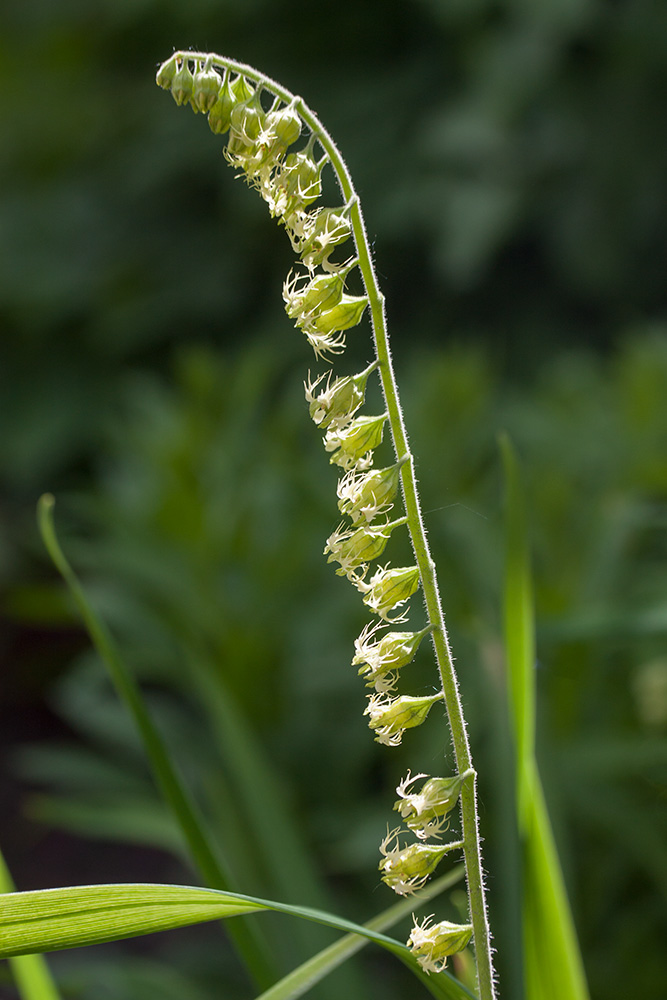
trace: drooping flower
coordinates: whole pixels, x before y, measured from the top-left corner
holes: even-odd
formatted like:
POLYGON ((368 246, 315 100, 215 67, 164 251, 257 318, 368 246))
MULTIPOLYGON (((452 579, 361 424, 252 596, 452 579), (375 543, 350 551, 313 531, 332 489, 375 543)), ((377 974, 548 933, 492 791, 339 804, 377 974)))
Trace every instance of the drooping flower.
POLYGON ((382 880, 400 895, 410 895, 423 886, 447 852, 461 846, 460 844, 442 845, 425 845, 417 842, 401 848, 400 839, 403 832, 400 827, 388 832, 380 846, 380 851, 383 857, 379 864, 382 880))
POLYGON ((231 127, 231 114, 234 107, 239 103, 248 99, 252 93, 252 88, 243 76, 239 75, 233 80, 228 72, 215 102, 211 107, 208 114, 209 127, 214 134, 224 135, 231 127))
POLYGON ((320 266, 325 270, 336 269, 337 265, 330 265, 329 256, 336 247, 349 239, 352 234, 352 228, 347 214, 350 206, 344 206, 340 208, 322 208, 312 212, 304 229, 303 239, 297 236, 293 240, 293 247, 300 256, 305 266, 311 271, 320 266))
POLYGON ((328 563, 334 561, 340 564, 337 574, 346 576, 357 585, 363 579, 369 562, 379 557, 384 550, 394 528, 406 523, 408 518, 402 518, 392 522, 375 526, 364 526, 350 529, 341 524, 329 538, 323 553, 329 555, 328 563), (362 570, 361 575, 356 571, 362 570))
POLYGON ((443 699, 443 692, 430 696, 415 696, 403 695, 396 697, 375 694, 370 696, 364 714, 369 716, 369 727, 375 732, 375 741, 390 746, 399 745, 406 729, 421 725, 426 719, 432 706, 443 699))
POLYGON ((389 416, 385 413, 379 416, 364 416, 356 417, 343 428, 330 428, 325 436, 324 441, 325 450, 332 453, 330 462, 337 465, 346 470, 368 468, 372 461, 372 452, 382 441, 384 425, 389 416))
POLYGON ((356 584, 358 589, 362 592, 364 603, 376 614, 388 622, 395 623, 405 621, 407 616, 401 613, 391 618, 389 612, 403 606, 416 591, 421 583, 418 566, 393 568, 386 566, 378 569, 368 583, 360 581, 356 584))
POLYGON ((198 64, 194 77, 192 101, 195 108, 203 113, 207 113, 216 102, 224 81, 213 67, 210 56, 201 69, 198 64))
POLYGON ((355 655, 352 661, 352 666, 359 666, 358 673, 366 678, 367 686, 374 686, 378 693, 389 693, 395 686, 397 672, 412 660, 423 638, 434 629, 430 625, 419 632, 387 632, 376 640, 376 634, 380 628, 387 627, 381 622, 367 624, 355 641, 355 655))
POLYGON ((420 925, 413 914, 414 925, 407 943, 422 969, 428 973, 439 973, 445 968, 448 957, 464 949, 471 940, 473 930, 471 925, 459 925, 446 921, 442 921, 436 924, 431 924, 434 915, 427 916, 420 925))
POLYGON ((449 778, 433 777, 426 781, 419 792, 407 791, 413 783, 428 776, 424 774, 418 774, 413 777, 410 773, 399 784, 396 790, 399 797, 393 808, 398 811, 408 827, 421 841, 433 837, 439 837, 447 816, 457 802, 462 784, 473 772, 469 770, 460 775, 449 778))
POLYGON ((351 518, 354 523, 364 522, 369 523, 382 513, 386 513, 390 508, 398 490, 401 469, 403 462, 399 461, 394 465, 383 469, 364 472, 354 468, 339 481, 337 489, 339 511, 351 518))
POLYGON ((321 375, 312 382, 304 383, 304 387, 310 415, 315 424, 324 429, 331 427, 338 429, 346 426, 363 403, 367 378, 374 365, 355 376, 336 377, 332 382, 330 373, 327 373, 325 387, 315 393, 325 376, 321 375))

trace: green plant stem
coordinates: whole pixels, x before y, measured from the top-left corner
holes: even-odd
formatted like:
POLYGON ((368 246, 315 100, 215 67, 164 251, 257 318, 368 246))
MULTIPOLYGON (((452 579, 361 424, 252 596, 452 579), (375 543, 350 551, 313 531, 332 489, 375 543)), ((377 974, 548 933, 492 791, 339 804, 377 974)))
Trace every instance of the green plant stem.
MULTIPOLYGON (((252 67, 213 55, 212 64, 237 72, 261 85, 287 103, 294 105, 327 154, 349 212, 362 276, 368 297, 377 358, 397 460, 406 459, 401 470, 402 485, 409 530, 417 564, 420 572, 428 620, 434 627, 433 640, 449 721, 455 758, 458 772, 472 771, 471 778, 462 785, 460 799, 464 844, 463 849, 474 938, 480 1000, 494 1000, 495 994, 491 946, 483 879, 476 794, 476 782, 457 679, 440 600, 435 567, 429 548, 421 512, 413 460, 409 447, 390 350, 386 321, 384 298, 378 286, 363 217, 350 174, 332 138, 317 117, 302 100, 252 67)), ((180 51, 175 54, 180 59, 205 59, 208 54, 180 51)))
MULTIPOLYGON (((179 824, 192 858, 208 887, 225 891, 233 890, 233 881, 209 843, 202 819, 194 802, 172 762, 167 749, 149 714, 137 684, 121 658, 107 629, 92 609, 80 583, 59 545, 53 522, 54 497, 46 493, 40 499, 38 506, 38 523, 43 540, 51 559, 66 583, 75 601, 90 637, 107 668, 118 693, 131 715, 139 732, 157 784, 179 824)), ((253 926, 240 919, 228 927, 229 934, 250 976, 259 988, 265 989, 277 979, 266 952, 265 945, 253 926)))

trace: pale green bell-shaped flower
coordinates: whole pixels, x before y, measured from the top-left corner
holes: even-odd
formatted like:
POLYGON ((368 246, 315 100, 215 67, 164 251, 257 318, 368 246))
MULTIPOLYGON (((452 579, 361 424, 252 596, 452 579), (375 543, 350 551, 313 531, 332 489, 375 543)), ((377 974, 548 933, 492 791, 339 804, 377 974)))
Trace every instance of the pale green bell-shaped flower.
POLYGON ((375 694, 370 696, 364 714, 369 716, 369 727, 375 732, 375 741, 390 746, 400 745, 405 730, 421 725, 426 719, 432 706, 445 697, 441 692, 432 696, 413 696, 403 695, 396 697, 375 694))
POLYGON ((401 848, 400 837, 404 832, 400 827, 388 832, 380 846, 380 851, 383 856, 379 864, 382 880, 392 888, 398 895, 410 895, 423 886, 447 852, 461 847, 460 843, 440 845, 427 845, 416 842, 401 848))
POLYGON ((429 777, 424 774, 418 774, 412 777, 409 771, 404 780, 398 785, 396 790, 399 797, 393 808, 398 811, 408 827, 419 839, 424 840, 434 837, 439 837, 447 816, 458 800, 462 783, 474 773, 469 770, 460 775, 448 778, 436 777, 429 778, 418 792, 408 790, 418 779, 429 777))
POLYGON ((387 693, 394 688, 398 671, 411 662, 423 638, 433 630, 433 626, 428 626, 419 632, 404 632, 390 631, 376 639, 377 630, 386 626, 382 621, 366 625, 355 642, 355 655, 352 661, 352 666, 359 666, 358 673, 366 678, 367 686, 374 686, 378 693, 387 693))
POLYGON ((386 566, 377 570, 370 581, 357 584, 358 588, 363 594, 363 601, 375 613, 386 621, 395 623, 406 620, 405 614, 400 613, 396 616, 390 616, 389 612, 402 607, 416 591, 420 584, 420 574, 417 566, 395 568, 391 569, 386 566))
POLYGON ((348 471, 354 468, 366 467, 370 466, 371 457, 370 453, 381 443, 385 423, 389 415, 385 413, 379 416, 363 416, 355 418, 343 428, 330 428, 325 436, 324 441, 325 450, 332 453, 330 462, 339 466, 348 471))
POLYGON ((436 924, 432 924, 433 914, 427 917, 419 924, 413 914, 414 925, 407 943, 422 969, 428 973, 439 973, 445 968, 448 957, 461 951, 468 945, 472 937, 473 926, 455 924, 448 921, 442 921, 436 924))

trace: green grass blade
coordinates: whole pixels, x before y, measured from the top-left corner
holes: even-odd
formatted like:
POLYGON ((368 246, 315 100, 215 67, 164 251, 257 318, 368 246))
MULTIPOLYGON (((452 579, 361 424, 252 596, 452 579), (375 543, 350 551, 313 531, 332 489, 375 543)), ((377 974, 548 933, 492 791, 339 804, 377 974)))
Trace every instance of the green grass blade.
MULTIPOLYGON (((14 957, 9 960, 10 970, 16 984, 20 1000, 60 1000, 60 995, 46 962, 41 954, 31 954, 14 957)), ((3 857, 0 852, 0 894, 14 891, 14 884, 3 857)))
POLYGON ((0 958, 97 944, 242 914, 267 908, 263 903, 217 891, 193 887, 145 884, 118 884, 81 886, 11 893, 0 897, 0 958))
POLYGON ((530 793, 530 778, 535 746, 535 664, 536 660, 532 593, 524 502, 516 457, 508 437, 503 435, 500 440, 504 468, 506 496, 505 526, 506 534, 506 552, 504 590, 504 628, 511 716, 514 732, 516 775, 516 789, 520 830, 525 826, 530 793))
POLYGON ((566 996, 575 1000, 588 1000, 588 992, 581 958, 554 839, 538 772, 534 766, 531 808, 525 846, 525 904, 526 912, 525 931, 527 996, 552 1000, 566 996))
POLYGON ((532 585, 524 503, 517 460, 508 437, 502 436, 501 442, 506 488, 506 559, 504 597, 505 639, 509 691, 516 755, 517 814, 522 845, 522 915, 526 996, 533 1000, 589 1000, 582 962, 561 869, 544 799, 535 757, 535 634, 532 585))
MULTIPOLYGON (((356 934, 348 934, 317 954, 294 970, 262 994, 257 1000, 294 1000, 303 995, 332 971, 367 944, 368 940, 356 934)), ((382 932, 458 882, 464 875, 463 866, 458 866, 420 892, 417 898, 402 900, 363 925, 368 930, 382 932)), ((426 987, 436 986, 439 991, 432 994, 448 1000, 462 1000, 471 996, 455 979, 446 972, 437 976, 425 977, 419 970, 418 975, 425 980, 426 987)))
MULTIPOLYGON (((93 610, 77 577, 60 547, 53 523, 54 496, 45 493, 38 503, 38 523, 43 540, 51 559, 63 578, 79 610, 91 640, 105 664, 116 689, 131 715, 139 732, 157 784, 179 824, 193 861, 207 885, 224 891, 234 884, 230 874, 212 848, 197 808, 171 760, 167 749, 149 714, 139 688, 123 661, 106 627, 93 610)), ((264 939, 253 925, 238 922, 229 929, 230 936, 244 965, 259 988, 266 989, 276 978, 264 939)))
MULTIPOLYGON (((0 958, 104 943, 253 912, 271 910, 303 918, 370 940, 390 951, 410 967, 438 1000, 474 1000, 473 995, 448 974, 427 977, 421 971, 406 945, 387 937, 372 926, 362 926, 320 911, 217 890, 188 886, 127 883, 123 884, 80 886, 0 894, 0 958)), ((397 904, 402 917, 411 907, 411 903, 397 904)))

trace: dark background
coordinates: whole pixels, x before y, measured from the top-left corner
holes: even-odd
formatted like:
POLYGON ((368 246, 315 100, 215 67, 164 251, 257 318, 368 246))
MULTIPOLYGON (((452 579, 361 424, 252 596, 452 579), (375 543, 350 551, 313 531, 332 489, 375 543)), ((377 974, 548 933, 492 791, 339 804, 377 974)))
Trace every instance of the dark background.
MULTIPOLYGON (((256 196, 234 179, 205 123, 155 88, 153 72, 174 47, 211 49, 255 65, 305 98, 337 140, 360 192, 387 305, 399 378, 462 684, 481 789, 485 854, 503 997, 520 998, 505 824, 509 801, 501 646, 502 485, 495 437, 508 429, 524 465, 536 577, 540 761, 594 999, 665 996, 667 633, 667 321, 667 6, 650 2, 427 0, 400 3, 254 0, 118 0, 101 3, 27 1, 0 11, 0 327, 3 335, 0 380, 0 844, 20 888, 115 880, 197 880, 182 860, 178 834, 152 789, 140 750, 38 541, 33 512, 40 493, 53 490, 63 542, 146 690, 150 705, 247 892, 319 905, 361 921, 394 901, 377 879, 377 845, 391 819, 392 789, 408 767, 439 773, 443 728, 433 719, 393 753, 373 743, 362 718, 363 689, 349 666, 352 642, 365 620, 356 597, 319 555, 336 521, 335 484, 303 405, 301 383, 314 358, 282 312, 280 289, 293 260, 289 244, 256 196)), ((130 998, 252 995, 214 928, 55 956, 52 962, 67 998, 130 998)), ((371 950, 360 967, 319 995, 406 996, 414 987, 371 950)), ((267 918, 288 969, 327 940, 267 918)), ((354 332, 340 371, 370 360, 366 328, 354 332)), ((432 663, 423 652, 411 674, 417 690, 433 690, 432 663)))

